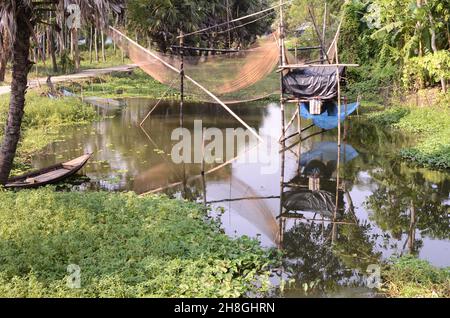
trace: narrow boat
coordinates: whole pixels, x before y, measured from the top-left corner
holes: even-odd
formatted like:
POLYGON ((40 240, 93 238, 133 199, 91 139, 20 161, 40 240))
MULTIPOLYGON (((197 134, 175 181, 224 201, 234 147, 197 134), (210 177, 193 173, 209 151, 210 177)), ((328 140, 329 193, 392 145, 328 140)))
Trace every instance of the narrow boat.
POLYGON ((56 183, 69 177, 73 175, 81 169, 85 165, 92 155, 92 153, 89 153, 69 161, 61 163, 56 164, 52 166, 31 172, 9 179, 7 183, 4 187, 7 188, 34 188, 50 184, 56 183))

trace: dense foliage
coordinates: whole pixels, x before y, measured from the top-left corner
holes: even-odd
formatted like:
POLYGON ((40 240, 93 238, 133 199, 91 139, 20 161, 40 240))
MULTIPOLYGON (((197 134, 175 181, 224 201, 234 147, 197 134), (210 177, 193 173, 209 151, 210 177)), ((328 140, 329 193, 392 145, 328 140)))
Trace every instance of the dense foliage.
POLYGON ((197 204, 168 199, 164 197, 151 197, 141 198, 131 193, 63 193, 47 188, 35 191, 5 192, 0 193, 0 293, 2 297, 201 297, 230 297, 245 296, 249 291, 261 292, 267 289, 267 270, 270 263, 270 252, 261 249, 258 241, 243 237, 233 240, 222 233, 217 222, 206 217, 206 211, 197 204), (71 288, 66 284, 69 274, 67 270, 69 264, 79 265, 81 272, 81 289, 71 288))
POLYGON ((450 43, 449 25, 450 21, 450 2, 446 0, 351 0, 345 4, 340 46, 342 61, 359 63, 363 67, 350 70, 349 77, 355 89, 371 97, 375 97, 377 92, 387 90, 390 95, 399 88, 410 89, 417 89, 441 84, 442 90, 446 90, 446 83, 450 78, 450 56, 448 51, 450 43))

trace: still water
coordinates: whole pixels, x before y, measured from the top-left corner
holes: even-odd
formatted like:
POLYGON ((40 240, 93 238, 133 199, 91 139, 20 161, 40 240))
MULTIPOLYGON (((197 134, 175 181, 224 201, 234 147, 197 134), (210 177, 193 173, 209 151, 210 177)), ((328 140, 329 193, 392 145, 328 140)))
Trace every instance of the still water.
MULTIPOLYGON (((44 152, 33 159, 36 169, 90 152, 95 155, 82 171, 90 180, 80 185, 80 189, 102 189, 112 191, 133 191, 140 194, 155 191, 174 197, 194 200, 211 205, 213 213, 221 218, 225 232, 232 237, 244 235, 258 237, 263 246, 283 248, 286 253, 283 269, 294 281, 285 291, 285 296, 366 296, 371 294, 360 278, 370 264, 377 264, 393 255, 413 253, 437 266, 450 266, 450 173, 410 167, 396 158, 395 154, 399 149, 412 143, 410 138, 373 125, 362 118, 351 118, 346 129, 346 138, 338 157, 336 129, 307 138, 311 133, 320 132, 314 129, 303 133, 304 141, 300 143, 297 136, 287 142, 289 149, 279 154, 280 116, 279 105, 272 103, 255 103, 233 107, 234 111, 263 136, 264 143, 259 144, 253 139, 243 141, 232 154, 217 155, 218 162, 175 164, 171 156, 172 148, 179 141, 171 139, 173 130, 180 127, 178 103, 162 103, 141 126, 139 124, 156 102, 148 99, 129 99, 124 102, 98 106, 98 111, 108 118, 92 124, 63 130, 61 140, 47 147, 44 152), (238 159, 258 157, 264 144, 264 160, 253 162, 238 159)), ((216 127, 225 134, 226 128, 240 128, 239 123, 219 106, 193 103, 184 106, 183 127, 194 135, 194 120, 201 120, 204 128, 216 127)), ((287 110, 286 118, 290 118, 296 109, 292 104, 287 110)), ((293 126, 287 134, 297 130, 293 126)))

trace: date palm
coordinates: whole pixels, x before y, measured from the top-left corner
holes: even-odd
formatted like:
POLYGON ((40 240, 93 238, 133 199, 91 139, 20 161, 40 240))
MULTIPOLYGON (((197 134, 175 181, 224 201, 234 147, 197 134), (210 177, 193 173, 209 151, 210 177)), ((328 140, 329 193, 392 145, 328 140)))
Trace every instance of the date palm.
POLYGON ((79 4, 82 20, 95 23, 99 26, 105 26, 111 13, 117 13, 122 12, 124 0, 49 0, 44 1, 20 0, 0 0, 0 33, 7 34, 13 61, 12 68, 12 74, 11 91, 9 108, 3 140, 0 151, 0 184, 5 184, 8 178, 10 173, 20 137, 22 119, 24 114, 25 98, 27 87, 27 82, 28 74, 33 64, 29 59, 31 39, 34 33, 34 29, 37 24, 42 23, 46 12, 50 10, 56 11, 59 15, 63 14, 66 7, 70 4, 79 4))

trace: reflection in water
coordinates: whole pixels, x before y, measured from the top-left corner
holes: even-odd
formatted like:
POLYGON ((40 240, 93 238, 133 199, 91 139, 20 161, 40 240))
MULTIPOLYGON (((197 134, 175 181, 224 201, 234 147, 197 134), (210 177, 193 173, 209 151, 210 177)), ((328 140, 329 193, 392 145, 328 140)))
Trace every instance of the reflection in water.
MULTIPOLYGON (((174 164, 171 159, 171 150, 176 141, 171 140, 171 132, 179 126, 178 103, 160 105, 140 130, 139 124, 155 101, 132 98, 114 110, 100 107, 99 112, 115 117, 92 124, 62 131, 63 140, 49 146, 45 153, 34 158, 34 164, 38 168, 77 156, 84 152, 94 152, 94 158, 82 171, 92 180, 81 187, 117 191, 130 190, 140 193, 159 190, 172 197, 182 197, 209 203, 214 211, 222 211, 221 217, 225 231, 231 236, 246 235, 259 238, 264 246, 281 246, 287 254, 285 269, 291 272, 297 283, 286 293, 291 296, 303 295, 304 283, 312 284, 315 294, 329 293, 343 286, 360 286, 361 280, 357 272, 363 273, 368 265, 395 254, 412 252, 438 266, 450 266, 450 235, 449 204, 450 177, 448 173, 409 167, 395 157, 396 150, 411 143, 408 138, 373 125, 363 120, 352 119, 345 143, 341 146, 340 164, 338 164, 335 131, 319 134, 283 152, 285 184, 280 192, 280 169, 272 173, 262 173, 261 165, 234 160, 226 163, 202 164, 174 164)), ((253 103, 234 107, 235 112, 263 135, 265 140, 278 149, 280 114, 277 104, 253 103)), ((204 127, 215 127, 222 130, 241 126, 218 106, 186 103, 184 107, 184 126, 192 131, 194 120, 201 119, 204 127)), ((240 157, 254 153, 259 146, 247 142, 238 146, 235 155, 240 157)), ((269 159, 273 162, 281 161, 277 152, 269 159)), ((293 106, 286 116, 292 115, 295 110, 293 106)))
POLYGON ((358 273, 364 270, 370 264, 379 262, 380 253, 376 253, 373 248, 374 242, 369 233, 370 226, 360 222, 355 214, 351 196, 347 189, 352 187, 352 180, 346 180, 339 168, 343 164, 347 164, 358 156, 358 152, 350 145, 345 143, 339 148, 337 142, 316 142, 310 150, 304 153, 300 152, 298 156, 299 167, 298 174, 283 186, 282 209, 279 216, 281 220, 280 225, 281 248, 285 251, 287 256, 284 262, 284 266, 295 279, 295 283, 287 292, 289 296, 313 292, 314 295, 335 292, 342 286, 351 287, 364 286, 363 276, 358 273))

